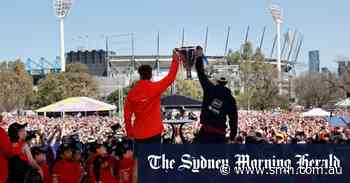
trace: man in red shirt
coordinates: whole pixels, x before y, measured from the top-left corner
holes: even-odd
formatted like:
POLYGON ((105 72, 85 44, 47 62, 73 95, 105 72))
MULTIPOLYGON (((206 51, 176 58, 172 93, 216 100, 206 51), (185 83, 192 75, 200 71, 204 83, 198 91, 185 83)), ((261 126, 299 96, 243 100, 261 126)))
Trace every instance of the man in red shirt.
POLYGON ((164 128, 161 117, 160 100, 161 95, 171 84, 175 80, 178 69, 179 63, 181 59, 180 53, 174 50, 173 58, 169 73, 165 78, 160 81, 156 82, 151 82, 152 76, 152 70, 151 66, 147 65, 141 65, 138 70, 140 78, 129 92, 126 99, 125 103, 124 116, 126 128, 127 133, 128 137, 135 139, 136 141, 145 142, 160 143, 160 138, 164 128), (132 121, 133 114, 135 118, 133 122, 132 121))
MULTIPOLYGON (((8 163, 7 159, 12 153, 12 146, 8 136, 5 130, 4 129, 0 127, 0 183, 5 183, 8 175, 8 163)), ((0 114, 0 125, 1 125, 3 121, 3 118, 0 114)))
MULTIPOLYGON (((148 65, 142 65, 138 68, 138 72, 140 76, 140 80, 137 82, 135 84, 128 94, 125 103, 124 111, 125 127, 127 132, 127 136, 135 140, 136 144, 134 153, 135 153, 137 157, 137 144, 161 144, 161 133, 163 132, 164 128, 161 117, 161 112, 160 101, 161 95, 171 84, 175 80, 177 73, 180 61, 183 60, 181 55, 179 51, 174 50, 173 54, 173 58, 168 75, 163 79, 157 82, 152 82, 152 67, 148 65)), ((137 168, 138 170, 137 160, 135 160, 134 165, 134 169, 133 182, 137 182, 137 168)))

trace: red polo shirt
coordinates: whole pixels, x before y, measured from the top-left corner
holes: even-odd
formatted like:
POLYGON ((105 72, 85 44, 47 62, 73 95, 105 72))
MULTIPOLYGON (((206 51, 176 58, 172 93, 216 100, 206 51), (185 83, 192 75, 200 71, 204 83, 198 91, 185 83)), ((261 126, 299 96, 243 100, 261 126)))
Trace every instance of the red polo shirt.
POLYGON ((122 160, 118 161, 117 160, 116 177, 118 183, 132 183, 133 181, 134 163, 135 160, 132 158, 123 158, 122 160))
POLYGON ((82 167, 77 165, 77 163, 67 161, 63 160, 61 160, 55 163, 53 170, 53 177, 57 177, 58 179, 58 183, 80 183, 80 181, 82 174, 82 167))
POLYGON ((41 163, 40 166, 43 172, 44 176, 43 183, 52 183, 52 178, 49 172, 49 168, 47 164, 45 163, 41 163))

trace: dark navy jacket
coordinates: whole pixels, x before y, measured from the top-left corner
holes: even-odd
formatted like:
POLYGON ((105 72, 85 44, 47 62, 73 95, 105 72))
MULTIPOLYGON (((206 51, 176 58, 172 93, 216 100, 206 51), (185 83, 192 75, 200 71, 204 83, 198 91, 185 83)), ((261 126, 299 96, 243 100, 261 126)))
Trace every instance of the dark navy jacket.
POLYGON ((196 59, 196 68, 198 75, 199 80, 203 89, 203 98, 201 114, 200 119, 201 124, 210 126, 210 127, 223 129, 227 128, 226 121, 227 123, 227 115, 229 118, 229 126, 231 130, 230 136, 232 140, 237 134, 238 118, 238 114, 237 109, 236 102, 234 98, 231 93, 231 90, 223 85, 218 84, 216 85, 210 82, 204 71, 203 63, 203 59, 201 57, 196 59))

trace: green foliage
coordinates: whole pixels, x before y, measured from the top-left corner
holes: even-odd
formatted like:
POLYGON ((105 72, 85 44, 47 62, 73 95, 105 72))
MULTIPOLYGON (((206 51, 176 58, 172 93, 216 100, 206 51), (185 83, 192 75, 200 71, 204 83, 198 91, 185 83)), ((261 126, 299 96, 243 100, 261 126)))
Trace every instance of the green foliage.
POLYGON ((97 93, 97 86, 96 82, 93 78, 87 71, 87 66, 80 64, 72 64, 67 66, 67 72, 55 74, 48 74, 45 79, 41 80, 39 83, 38 90, 35 102, 32 103, 37 107, 41 107, 58 101, 70 97, 84 96, 89 97, 96 97, 97 93))
POLYGON ((277 100, 278 95, 277 76, 277 72, 276 68, 272 65, 265 62, 265 57, 262 53, 260 49, 255 49, 257 50, 253 53, 252 43, 248 42, 243 46, 243 51, 242 58, 243 60, 240 64, 240 76, 241 84, 243 88, 243 92, 238 96, 238 100, 239 106, 245 108, 249 108, 261 110, 272 108, 275 100, 277 100))
POLYGON ((249 60, 251 60, 253 56, 253 47, 252 43, 248 41, 249 42, 247 42, 244 44, 243 45, 242 59, 246 61, 249 60))
MULTIPOLYGON (((118 104, 119 100, 118 102, 118 96, 119 92, 120 91, 116 90, 113 92, 108 96, 107 97, 107 102, 111 104, 118 104)), ((131 89, 134 84, 133 82, 133 84, 127 87, 123 88, 123 96, 125 97, 128 93, 130 89, 131 89)))
POLYGON ((227 64, 232 65, 239 65, 240 61, 240 53, 237 51, 233 52, 232 50, 229 50, 228 54, 225 59, 226 59, 227 63, 227 64))
MULTIPOLYGON (((199 82, 200 81, 192 80, 177 80, 176 83, 176 94, 179 95, 187 96, 196 99, 201 100, 203 95, 202 87, 201 86, 199 82)), ((171 95, 170 88, 170 86, 167 91, 166 91, 164 95, 171 95)))
POLYGON ((203 92, 200 84, 199 81, 193 80, 182 80, 176 82, 177 94, 180 95, 187 96, 196 99, 201 99, 203 95, 203 92))

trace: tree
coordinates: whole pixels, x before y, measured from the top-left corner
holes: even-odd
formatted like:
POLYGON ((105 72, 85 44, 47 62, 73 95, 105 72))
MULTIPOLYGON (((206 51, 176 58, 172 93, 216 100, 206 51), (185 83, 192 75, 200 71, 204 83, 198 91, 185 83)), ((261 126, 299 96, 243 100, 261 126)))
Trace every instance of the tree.
POLYGON ((338 76, 335 74, 330 74, 328 78, 326 78, 326 81, 334 88, 340 90, 339 92, 341 93, 339 97, 341 97, 345 96, 345 95, 350 93, 350 67, 347 67, 345 71, 342 75, 338 76))
POLYGON ((240 59, 240 53, 238 51, 232 52, 234 51, 230 50, 229 51, 225 59, 226 59, 228 65, 239 65, 240 59))
POLYGON ((9 62, 8 69, 4 63, 0 67, 0 86, 1 90, 0 95, 0 111, 4 111, 9 112, 15 110, 20 110, 26 107, 31 100, 33 96, 32 83, 32 79, 26 71, 24 65, 19 59, 13 62, 9 62))
POLYGON ((87 66, 83 64, 68 64, 66 67, 66 72, 71 73, 88 73, 89 71, 87 66))
POLYGON ((334 99, 338 98, 339 94, 339 90, 337 88, 333 87, 332 83, 338 83, 337 79, 332 75, 317 73, 305 73, 298 77, 294 81, 294 90, 299 104, 309 107, 312 106, 320 107, 327 104, 334 99))
POLYGON ((41 80, 39 83, 38 90, 36 98, 37 99, 36 104, 39 106, 44 106, 58 101, 70 97, 84 96, 91 97, 97 97, 97 84, 93 77, 88 73, 87 65, 79 64, 68 64, 67 67, 67 71, 63 73, 53 74, 48 74, 45 79, 41 80))
POLYGON ((200 81, 192 80, 182 80, 176 82, 176 87, 177 91, 176 94, 190 97, 192 98, 201 100, 203 95, 203 91, 201 86, 199 82, 200 81))
MULTIPOLYGON (((107 97, 107 102, 111 104, 118 104, 119 100, 118 102, 118 97, 119 93, 118 89, 114 91, 109 95, 107 97)), ((124 97, 128 94, 129 90, 133 87, 134 83, 133 82, 130 86, 123 88, 123 95, 124 97)))
POLYGON ((252 58, 254 54, 253 51, 254 53, 253 48, 253 44, 249 41, 246 42, 246 43, 242 45, 243 53, 242 51, 242 56, 241 56, 243 60, 252 60, 252 58))
MULTIPOLYGON (((187 96, 196 99, 201 100, 203 95, 202 87, 201 86, 199 82, 200 81, 192 80, 176 80, 176 94, 179 95, 187 96)), ((166 95, 171 95, 171 90, 169 87, 165 94, 166 95)))
POLYGON ((265 62, 265 57, 262 53, 260 49, 258 49, 253 53, 252 43, 248 42, 243 46, 242 62, 240 64, 240 76, 241 84, 243 88, 243 92, 238 97, 238 102, 241 107, 253 108, 262 110, 270 108, 274 106, 274 102, 278 99, 277 72, 276 68, 272 65, 265 62))

